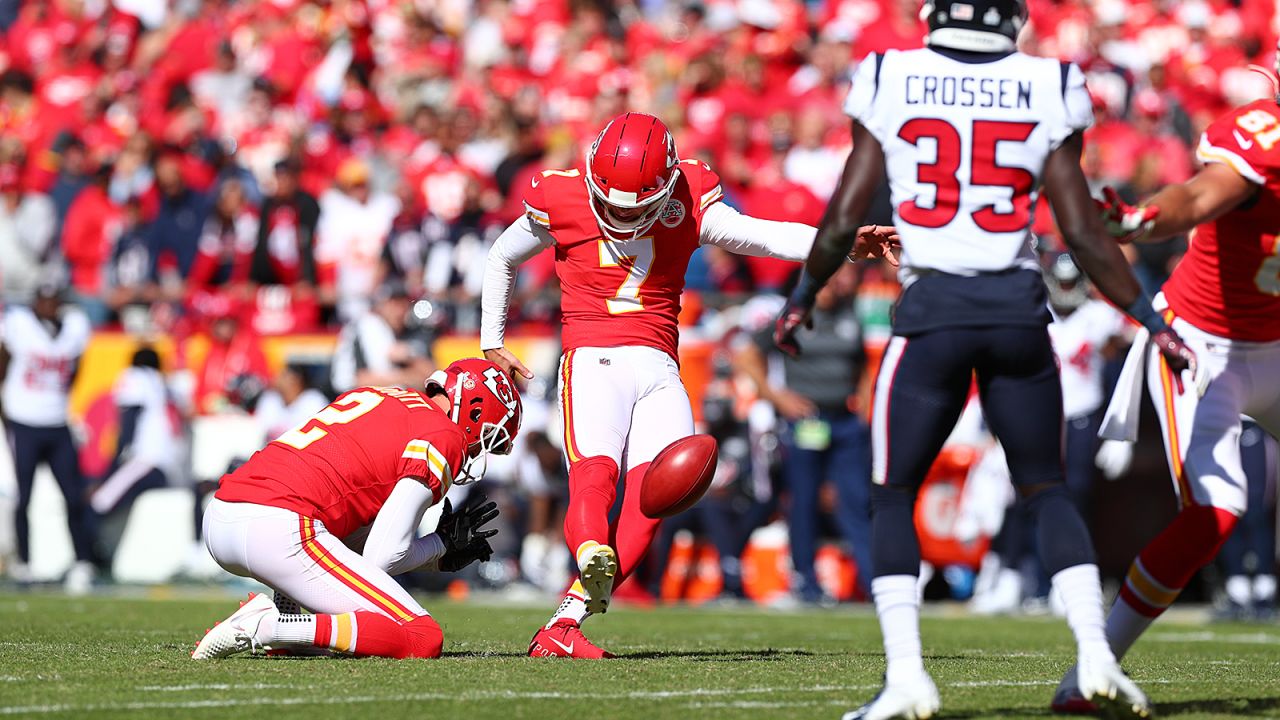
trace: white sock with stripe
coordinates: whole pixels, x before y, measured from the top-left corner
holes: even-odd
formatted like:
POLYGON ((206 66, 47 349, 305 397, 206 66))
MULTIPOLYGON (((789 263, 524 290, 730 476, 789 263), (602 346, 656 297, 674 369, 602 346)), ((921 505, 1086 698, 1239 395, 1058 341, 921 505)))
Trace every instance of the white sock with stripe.
POLYGON ((585 602, 581 594, 581 585, 576 581, 564 598, 558 608, 546 625, 548 628, 561 619, 569 619, 580 625, 590 614, 586 608, 585 602), (578 589, 578 594, 574 594, 574 589, 578 589))
POLYGON ((870 584, 883 636, 886 660, 886 684, 909 681, 925 673, 919 629, 919 597, 917 589, 917 577, 913 575, 888 575, 874 578, 870 584))

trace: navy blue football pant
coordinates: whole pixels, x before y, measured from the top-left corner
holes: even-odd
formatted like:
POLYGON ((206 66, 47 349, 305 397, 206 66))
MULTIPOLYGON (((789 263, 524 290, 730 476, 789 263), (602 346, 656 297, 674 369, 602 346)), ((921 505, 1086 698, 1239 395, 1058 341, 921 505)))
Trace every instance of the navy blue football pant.
POLYGON ((64 425, 49 427, 34 427, 7 420, 6 425, 18 490, 18 500, 14 525, 19 561, 29 562, 30 546, 28 511, 36 470, 41 463, 48 464, 65 499, 68 523, 76 559, 86 561, 91 558, 91 544, 88 523, 87 487, 79 467, 78 453, 68 427, 64 425))
POLYGON ((872 567, 875 576, 918 573, 920 554, 913 519, 916 494, 937 455, 960 416, 975 378, 986 421, 1004 447, 1012 479, 1036 524, 1041 558, 1049 575, 1072 566, 1095 562, 1088 531, 1064 483, 1062 398, 1058 370, 1046 328, 1040 325, 937 329, 907 338, 895 336, 886 350, 877 384, 872 450, 878 454, 872 492, 872 567))
POLYGON ((1241 439, 1241 458, 1248 485, 1247 508, 1236 528, 1223 546, 1220 554, 1226 575, 1249 575, 1246 559, 1251 552, 1255 558, 1257 575, 1274 573, 1275 559, 1276 528, 1274 524, 1275 512, 1268 502, 1268 490, 1274 481, 1275 463, 1269 456, 1268 446, 1275 443, 1265 432, 1253 422, 1245 422, 1241 439))
POLYGON ((834 519, 841 535, 850 543, 858 569, 857 578, 863 592, 867 592, 871 565, 870 536, 870 476, 871 464, 869 428, 859 415, 846 412, 821 411, 817 418, 830 426, 830 444, 824 450, 802 449, 796 444, 794 423, 788 423, 780 436, 783 449, 782 474, 789 495, 788 528, 793 566, 801 581, 799 594, 807 599, 820 594, 815 565, 820 519, 818 504, 820 488, 828 479, 836 485, 837 497, 834 519))

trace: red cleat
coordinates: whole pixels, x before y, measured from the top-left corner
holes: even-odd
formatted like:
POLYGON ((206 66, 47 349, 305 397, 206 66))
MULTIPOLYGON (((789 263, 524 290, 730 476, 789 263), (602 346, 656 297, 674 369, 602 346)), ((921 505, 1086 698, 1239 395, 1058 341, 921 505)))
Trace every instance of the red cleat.
POLYGON ((555 657, 585 659, 602 659, 616 657, 592 643, 582 632, 578 623, 568 619, 562 619, 555 622, 552 626, 540 628, 532 638, 528 652, 529 657, 555 657))

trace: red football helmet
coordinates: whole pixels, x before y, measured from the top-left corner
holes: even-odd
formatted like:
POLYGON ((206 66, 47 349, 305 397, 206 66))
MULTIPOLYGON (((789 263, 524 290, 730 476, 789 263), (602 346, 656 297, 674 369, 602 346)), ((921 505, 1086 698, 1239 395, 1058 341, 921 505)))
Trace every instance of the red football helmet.
POLYGON ((678 175, 678 158, 672 135, 662 121, 652 115, 629 112, 615 118, 605 127, 589 150, 586 160, 586 183, 591 194, 591 208, 602 230, 612 238, 622 240, 631 239, 648 230, 658 219, 674 189, 678 175))
POLYGON ((456 361, 444 369, 433 373, 425 382, 427 393, 442 392, 450 399, 450 417, 465 433, 468 439, 468 457, 453 483, 461 485, 478 480, 485 472, 488 454, 509 454, 522 421, 522 403, 519 392, 508 376, 496 364, 484 359, 471 358, 456 361), (475 460, 482 460, 478 472, 474 467, 475 460))

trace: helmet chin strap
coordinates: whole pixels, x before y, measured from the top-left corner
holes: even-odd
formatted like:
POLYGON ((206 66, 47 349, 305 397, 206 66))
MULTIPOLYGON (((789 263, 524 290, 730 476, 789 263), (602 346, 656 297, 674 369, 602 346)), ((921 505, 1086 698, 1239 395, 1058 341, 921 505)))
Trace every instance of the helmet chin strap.
POLYGON ((466 485, 477 481, 482 478, 487 469, 488 458, 490 454, 505 454, 509 453, 510 435, 504 427, 491 423, 485 423, 482 427, 479 452, 475 456, 469 457, 464 461, 460 471, 453 481, 453 485, 466 485), (505 447, 508 452, 497 452, 505 447), (480 467, 475 467, 478 462, 480 467))

